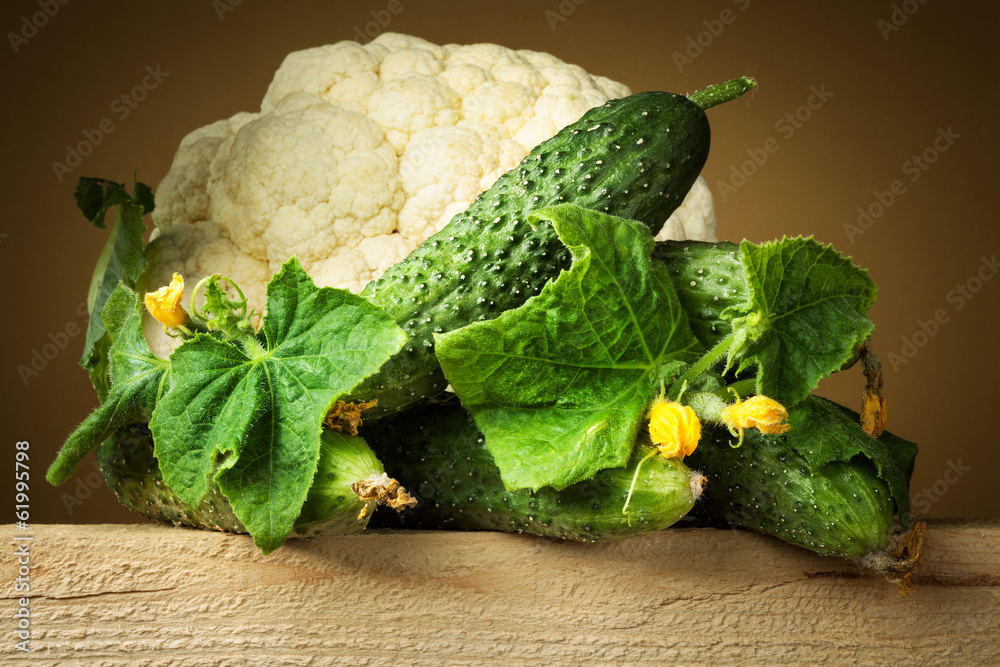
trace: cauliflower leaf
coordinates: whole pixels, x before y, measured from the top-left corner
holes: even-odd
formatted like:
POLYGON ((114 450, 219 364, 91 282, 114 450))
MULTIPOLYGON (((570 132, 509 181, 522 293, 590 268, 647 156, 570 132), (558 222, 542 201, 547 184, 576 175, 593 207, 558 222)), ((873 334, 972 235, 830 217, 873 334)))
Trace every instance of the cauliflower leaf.
POLYGON ((84 349, 80 364, 87 369, 102 401, 107 397, 109 389, 107 354, 111 344, 106 335, 107 330, 100 314, 120 282, 132 288, 146 267, 144 234, 146 230, 143 216, 155 209, 153 192, 146 184, 136 182, 131 196, 122 184, 98 178, 80 177, 74 197, 82 213, 97 228, 106 229, 105 220, 108 210, 117 207, 116 217, 109 237, 94 269, 88 294, 87 304, 90 316, 85 338, 84 349))

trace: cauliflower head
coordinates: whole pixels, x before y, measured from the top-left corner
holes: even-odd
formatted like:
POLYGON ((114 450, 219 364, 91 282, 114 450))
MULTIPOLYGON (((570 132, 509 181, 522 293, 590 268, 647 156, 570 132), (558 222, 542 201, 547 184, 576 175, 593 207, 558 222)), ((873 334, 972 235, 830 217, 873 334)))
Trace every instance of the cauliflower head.
MULTIPOLYGON (((367 45, 346 41, 289 54, 275 74, 257 113, 239 113, 191 132, 182 141, 168 173, 158 185, 153 234, 146 254, 149 266, 139 286, 150 291, 169 282, 173 273, 181 273, 191 286, 212 273, 226 274, 242 287, 253 309, 262 311, 266 282, 288 257, 296 255, 318 285, 344 288, 357 292, 442 227, 537 145, 603 102, 630 94, 628 87, 547 54, 487 44, 438 46, 417 37, 385 32, 367 45)), ((681 207, 666 224, 659 238, 715 240, 715 222, 710 190, 701 178, 681 207)), ((150 317, 144 327, 154 353, 165 356, 175 344, 150 317)))

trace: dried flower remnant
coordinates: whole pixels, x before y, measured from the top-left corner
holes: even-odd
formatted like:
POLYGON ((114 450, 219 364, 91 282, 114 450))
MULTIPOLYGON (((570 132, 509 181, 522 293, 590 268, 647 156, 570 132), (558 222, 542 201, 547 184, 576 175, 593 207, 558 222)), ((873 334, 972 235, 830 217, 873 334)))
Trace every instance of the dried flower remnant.
POLYGON ((418 500, 409 495, 405 488, 387 474, 383 473, 373 474, 367 478, 352 484, 351 489, 366 504, 358 515, 358 522, 366 516, 371 502, 390 507, 398 512, 416 505, 418 500))
POLYGON ((377 404, 377 399, 373 399, 362 403, 348 402, 337 400, 328 412, 323 424, 332 430, 354 436, 358 435, 359 429, 363 424, 361 417, 362 412, 373 407, 377 404))

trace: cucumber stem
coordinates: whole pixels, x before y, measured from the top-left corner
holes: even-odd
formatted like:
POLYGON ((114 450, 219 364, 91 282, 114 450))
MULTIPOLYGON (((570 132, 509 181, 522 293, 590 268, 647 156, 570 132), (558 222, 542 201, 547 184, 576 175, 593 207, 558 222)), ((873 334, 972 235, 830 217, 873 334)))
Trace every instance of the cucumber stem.
POLYGON ((643 464, 644 463, 658 453, 658 449, 654 449, 640 460, 636 468, 627 496, 622 512, 627 518, 627 523, 629 527, 631 527, 630 514, 627 509, 634 491, 640 470, 643 464))
POLYGON ((694 364, 672 385, 668 395, 674 397, 673 400, 679 400, 679 394, 674 396, 674 389, 680 387, 682 392, 685 386, 692 384, 694 380, 707 371, 729 351, 735 340, 737 333, 733 332, 721 340, 699 360, 694 364))
POLYGON ((718 105, 735 99, 756 87, 757 83, 753 77, 745 76, 722 83, 709 86, 688 96, 689 99, 699 105, 704 111, 718 105))

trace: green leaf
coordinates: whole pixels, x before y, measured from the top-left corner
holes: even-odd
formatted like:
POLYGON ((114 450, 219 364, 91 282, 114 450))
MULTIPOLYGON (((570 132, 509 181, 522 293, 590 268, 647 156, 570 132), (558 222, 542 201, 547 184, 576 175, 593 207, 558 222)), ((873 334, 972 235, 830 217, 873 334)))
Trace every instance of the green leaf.
POLYGON ((874 465, 879 476, 888 487, 903 525, 908 527, 911 517, 908 488, 917 452, 917 444, 886 432, 875 440, 860 427, 860 416, 855 412, 832 401, 811 395, 789 411, 788 422, 792 427, 786 435, 785 445, 794 449, 808 461, 810 470, 814 472, 827 463, 834 461, 846 462, 858 455, 868 458, 874 465))
POLYGON ((688 325, 664 266, 650 261, 653 242, 645 226, 571 205, 536 210, 528 220, 532 225, 551 224, 573 255, 573 265, 521 307, 508 311, 491 321, 475 323, 436 337, 435 350, 445 375, 483 433, 506 486, 511 489, 554 486, 557 490, 594 476, 600 469, 626 466, 644 415, 659 389, 665 369, 696 359, 701 350, 688 325))
POLYGON ((108 361, 110 380, 110 391, 105 401, 68 438, 47 474, 48 481, 53 484, 60 484, 68 479, 84 456, 123 426, 133 421, 148 419, 169 378, 169 362, 153 356, 143 335, 141 324, 143 308, 141 297, 121 283, 108 299, 102 313, 111 343, 108 361))
POLYGON ((121 184, 102 179, 81 178, 75 194, 78 206, 85 217, 96 227, 104 229, 106 213, 113 207, 117 207, 117 213, 109 237, 94 269, 88 295, 88 309, 90 316, 85 339, 84 350, 80 364, 90 372, 92 381, 103 401, 108 390, 106 356, 111 343, 105 336, 106 331, 102 318, 94 315, 102 312, 109 297, 120 282, 132 288, 146 266, 144 235, 146 228, 142 217, 154 209, 153 193, 149 187, 137 182, 130 196, 121 184))
POLYGON ((735 341, 728 354, 728 363, 742 370, 754 365, 757 370, 757 391, 789 407, 809 395, 818 385, 820 380, 838 370, 852 357, 857 347, 872 333, 874 326, 866 314, 875 301, 878 290, 866 271, 857 267, 836 251, 809 238, 786 239, 757 246, 746 241, 741 244, 741 257, 747 273, 750 295, 744 304, 726 310, 722 315, 732 320, 735 341))
POLYGON ((211 474, 262 551, 268 553, 282 544, 299 514, 317 468, 322 421, 335 400, 347 393, 401 348, 406 337, 389 316, 365 300, 342 289, 317 288, 293 256, 269 282, 261 333, 229 343, 203 333, 182 344, 171 356, 172 384, 154 411, 150 426, 164 479, 185 503, 197 504, 207 491, 211 474))

